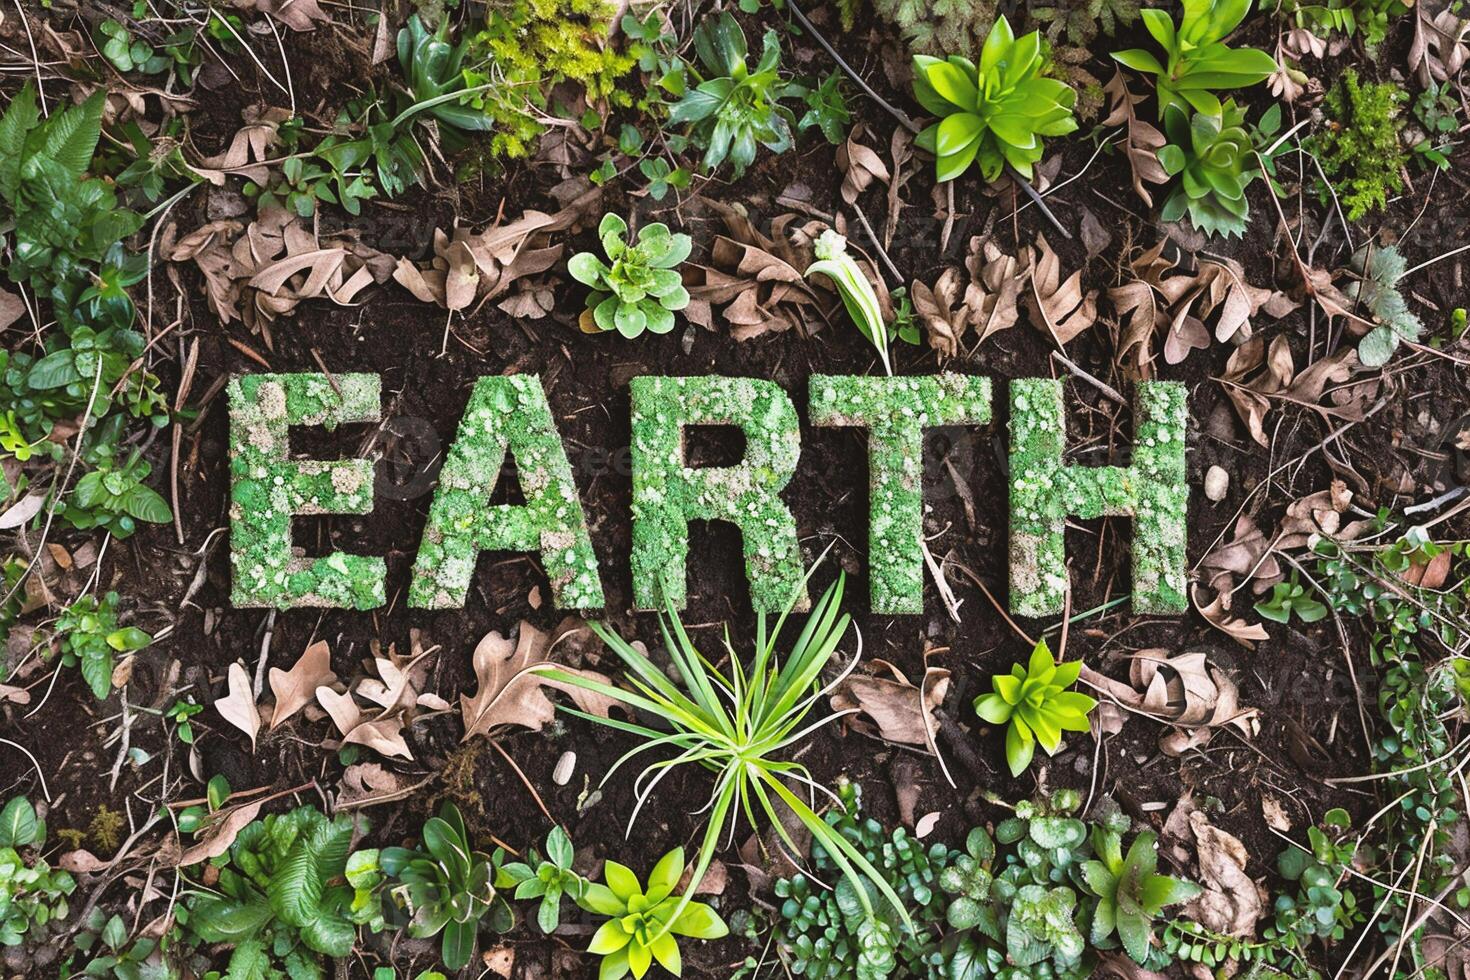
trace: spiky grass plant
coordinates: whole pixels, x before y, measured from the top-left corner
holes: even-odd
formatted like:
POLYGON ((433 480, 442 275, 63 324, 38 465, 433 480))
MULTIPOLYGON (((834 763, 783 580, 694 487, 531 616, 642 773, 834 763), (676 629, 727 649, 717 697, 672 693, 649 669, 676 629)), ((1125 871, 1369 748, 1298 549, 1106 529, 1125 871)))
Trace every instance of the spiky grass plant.
MULTIPOLYGON (((672 749, 678 754, 646 765, 635 783, 637 802, 627 826, 630 835, 642 808, 660 781, 679 766, 699 765, 715 773, 715 786, 703 811, 709 815, 691 882, 699 882, 712 862, 723 832, 733 836, 739 813, 759 832, 770 826, 793 855, 801 851, 776 813, 775 799, 791 810, 849 880, 866 914, 874 915, 871 887, 894 906, 907 928, 912 926, 902 902, 881 874, 850 841, 834 830, 814 809, 819 792, 842 805, 830 790, 816 782, 803 764, 780 757, 814 732, 849 712, 828 713, 811 720, 812 712, 855 667, 862 648, 829 684, 820 680, 850 625, 850 616, 838 612, 845 581, 841 575, 816 604, 790 652, 782 658, 775 647, 791 608, 790 604, 769 630, 764 613, 758 618, 753 662, 746 668, 736 654, 727 629, 723 640, 730 667, 723 671, 695 647, 670 601, 660 619, 664 641, 680 683, 676 684, 648 656, 600 623, 591 628, 625 664, 630 691, 550 667, 539 670, 548 678, 594 691, 667 724, 670 731, 566 709, 579 717, 638 736, 643 742, 619 758, 602 780, 605 785, 626 762, 651 750, 672 749), (806 800, 786 785, 788 779, 807 789, 806 800)), ((689 900, 692 887, 670 919, 676 919, 689 900)))

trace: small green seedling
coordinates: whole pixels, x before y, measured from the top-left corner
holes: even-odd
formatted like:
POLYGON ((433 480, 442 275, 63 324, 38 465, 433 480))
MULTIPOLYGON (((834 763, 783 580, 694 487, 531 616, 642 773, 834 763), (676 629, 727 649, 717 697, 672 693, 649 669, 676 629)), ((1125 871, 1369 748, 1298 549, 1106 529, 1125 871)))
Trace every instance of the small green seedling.
POLYGON ((1261 616, 1274 622, 1285 624, 1289 621, 1293 612, 1304 623, 1316 623, 1327 615, 1327 607, 1315 598, 1312 592, 1302 585, 1295 573, 1290 580, 1275 585, 1269 598, 1256 603, 1254 608, 1261 616))
POLYGON ((1028 666, 1014 665, 1010 674, 993 675, 992 680, 993 692, 979 696, 973 703, 977 714, 992 725, 1007 724, 1006 759, 1013 776, 1019 776, 1031 763, 1037 741, 1050 756, 1060 749, 1062 731, 1088 731, 1088 714, 1098 705, 1096 700, 1084 694, 1066 690, 1077 681, 1082 666, 1080 660, 1057 664, 1043 639, 1034 647, 1028 666))
POLYGON ((1093 832, 1093 847, 1098 859, 1086 861, 1082 867, 1084 879, 1099 900, 1093 915, 1090 939, 1100 946, 1116 931, 1125 951, 1138 963, 1145 963, 1152 945, 1152 924, 1166 906, 1186 902, 1201 894, 1201 889, 1194 883, 1156 873, 1157 860, 1156 835, 1152 832, 1143 832, 1136 836, 1125 857, 1121 850, 1121 836, 1116 832, 1098 827, 1093 832))
POLYGON ((620 216, 608 212, 599 224, 598 235, 611 265, 607 265, 592 252, 576 253, 567 264, 572 277, 592 288, 579 324, 584 332, 595 333, 615 330, 631 340, 646 331, 657 334, 667 334, 674 326, 673 312, 686 308, 690 296, 682 284, 678 266, 688 257, 693 243, 688 235, 670 232, 667 226, 658 222, 643 226, 634 245, 627 242, 628 225, 620 216))
POLYGON ((817 260, 808 267, 804 276, 825 275, 835 285, 850 317, 861 333, 877 350, 886 374, 893 374, 888 348, 891 340, 875 290, 857 262, 847 250, 846 238, 830 229, 821 234, 813 247, 817 260))
POLYGON ((936 178, 942 182, 956 178, 977 162, 986 181, 997 180, 1007 164, 1029 181, 1033 165, 1044 156, 1042 136, 1060 136, 1077 130, 1073 109, 1077 92, 1064 81, 1043 76, 1047 63, 1040 34, 1034 31, 1018 39, 1003 15, 995 23, 983 46, 978 67, 962 55, 951 55, 947 60, 921 55, 913 58, 914 95, 924 108, 941 119, 917 135, 916 144, 936 155, 936 178))
POLYGON ((676 936, 710 940, 728 936, 729 928, 714 909, 703 902, 687 901, 674 893, 685 867, 683 848, 677 848, 665 855, 651 872, 646 890, 632 870, 609 859, 604 866, 605 884, 591 882, 577 903, 590 912, 611 917, 595 933, 587 952, 603 957, 598 980, 617 980, 631 972, 635 978, 643 978, 655 960, 675 976, 682 972, 682 960, 676 936))
POLYGON ((1278 68, 1275 59, 1263 50, 1249 48, 1231 49, 1223 40, 1240 24, 1251 5, 1251 0, 1183 0, 1183 15, 1177 29, 1168 12, 1156 8, 1140 11, 1146 28, 1163 49, 1167 60, 1162 64, 1154 54, 1139 48, 1112 53, 1113 58, 1131 69, 1156 75, 1160 116, 1171 106, 1190 107, 1205 114, 1220 115, 1223 107, 1213 90, 1248 87, 1264 80, 1278 68))
POLYGON ((532 848, 528 862, 513 862, 498 868, 495 885, 499 888, 514 887, 513 897, 518 900, 541 898, 536 921, 545 935, 553 933, 559 925, 561 900, 566 896, 577 902, 584 894, 589 883, 572 869, 574 854, 573 846, 565 831, 558 825, 548 834, 544 859, 532 848))

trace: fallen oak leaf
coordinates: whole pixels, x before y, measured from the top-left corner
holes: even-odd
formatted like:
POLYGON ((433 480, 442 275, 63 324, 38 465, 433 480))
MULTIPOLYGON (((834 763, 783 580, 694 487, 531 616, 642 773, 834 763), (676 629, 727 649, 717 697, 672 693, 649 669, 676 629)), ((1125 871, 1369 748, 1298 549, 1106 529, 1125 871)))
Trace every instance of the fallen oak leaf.
POLYGON ((1061 260, 1042 235, 1038 234, 1030 265, 1029 286, 1024 302, 1033 319, 1033 325, 1045 335, 1050 335, 1059 346, 1063 346, 1097 321, 1096 290, 1084 291, 1081 284, 1083 270, 1079 268, 1063 281, 1061 271, 1061 260))
POLYGON ((949 686, 950 670, 927 666, 922 687, 915 687, 896 666, 884 660, 876 659, 871 662, 876 674, 850 674, 830 697, 832 708, 839 713, 860 713, 872 721, 877 727, 867 726, 860 720, 854 719, 854 727, 867 727, 870 734, 890 743, 923 747, 935 755, 934 733, 938 727, 932 713, 942 704, 949 686), (886 671, 891 677, 879 676, 886 671))
POLYGON ((461 695, 460 704, 465 730, 462 741, 506 725, 539 730, 553 719, 556 709, 542 688, 551 687, 569 694, 582 712, 607 717, 617 702, 610 698, 538 673, 538 668, 551 667, 610 685, 610 679, 600 673, 556 664, 549 659, 555 645, 571 633, 588 627, 571 617, 558 626, 555 640, 526 621, 520 624, 515 642, 493 630, 480 640, 472 654, 472 666, 479 685, 474 695, 461 695))
POLYGON ((223 855, 230 847, 241 830, 255 820, 266 799, 259 799, 223 809, 215 814, 206 828, 191 846, 180 853, 176 863, 177 867, 187 867, 223 855))
POLYGON ((1153 198, 1145 185, 1167 183, 1170 177, 1158 159, 1157 151, 1167 144, 1167 139, 1161 131, 1138 117, 1133 108, 1147 96, 1134 95, 1128 89, 1122 71, 1116 68, 1112 78, 1102 89, 1110 100, 1110 112, 1100 125, 1109 126, 1122 125, 1126 127, 1124 137, 1119 141, 1132 173, 1132 184, 1136 194, 1149 207, 1153 207, 1153 198))
POLYGON ((881 156, 876 152, 858 141, 863 132, 863 127, 859 124, 839 147, 836 153, 836 164, 844 175, 840 190, 841 197, 848 205, 854 205, 863 191, 876 180, 888 184, 892 177, 881 156))
POLYGON ((272 667, 269 672, 269 682, 275 702, 269 725, 272 730, 312 701, 317 688, 330 685, 337 679, 330 665, 330 648, 326 641, 319 640, 308 647, 289 671, 272 667))
POLYGON ((250 680, 243 667, 237 662, 230 665, 227 672, 228 696, 214 701, 214 707, 225 720, 249 736, 254 751, 260 724, 260 715, 252 692, 250 680))

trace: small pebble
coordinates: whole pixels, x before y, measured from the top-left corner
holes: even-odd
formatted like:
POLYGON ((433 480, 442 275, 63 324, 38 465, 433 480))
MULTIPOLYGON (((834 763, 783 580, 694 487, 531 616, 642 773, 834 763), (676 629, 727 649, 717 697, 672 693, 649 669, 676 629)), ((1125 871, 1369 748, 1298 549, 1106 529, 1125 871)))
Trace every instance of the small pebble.
POLYGON ((554 783, 558 786, 566 786, 574 773, 576 762, 576 753, 569 750, 562 754, 555 767, 552 778, 554 783))
POLYGON ((1228 472, 1217 465, 1212 465, 1206 473, 1204 483, 1204 492, 1207 499, 1216 502, 1223 501, 1228 491, 1230 479, 1228 472))

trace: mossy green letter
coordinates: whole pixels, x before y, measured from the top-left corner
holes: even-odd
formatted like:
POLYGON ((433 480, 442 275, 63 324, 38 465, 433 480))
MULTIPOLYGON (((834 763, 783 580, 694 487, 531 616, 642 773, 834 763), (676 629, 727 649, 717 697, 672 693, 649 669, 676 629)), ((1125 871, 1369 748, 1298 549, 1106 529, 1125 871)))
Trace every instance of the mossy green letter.
POLYGON ((339 553, 310 559, 293 554, 291 524, 294 515, 367 514, 373 507, 373 462, 362 459, 331 461, 290 459, 289 428, 294 425, 320 425, 330 429, 341 423, 377 421, 380 413, 379 377, 374 374, 301 374, 260 374, 237 377, 230 382, 231 523, 232 601, 236 607, 322 607, 368 609, 385 604, 383 559, 339 553))
POLYGON ((886 614, 915 614, 923 612, 922 491, 923 470, 922 437, 924 428, 948 425, 988 424, 991 414, 991 387, 989 379, 948 373, 933 377, 854 377, 812 376, 808 385, 812 424, 826 426, 866 426, 869 431, 870 512, 869 549, 871 606, 874 612, 886 614))
POLYGON ((1185 460, 1186 392, 1183 384, 1141 381, 1137 395, 1133 463, 1130 467, 1064 465, 1065 426, 1062 382, 1048 379, 1023 379, 1010 383, 1010 605, 1013 612, 1033 617, 1062 613, 1067 577, 1064 536, 1066 519, 1124 515, 1134 517, 1132 604, 1135 611, 1146 613, 1175 613, 1185 611, 1185 562, 1187 489, 1185 460))
POLYGON ((800 451, 799 421, 790 399, 775 383, 764 380, 712 376, 685 378, 641 377, 631 380, 632 421, 633 543, 631 559, 635 606, 645 609, 662 608, 665 597, 680 610, 686 603, 686 562, 689 544, 688 521, 698 519, 730 521, 740 527, 753 608, 776 613, 794 602, 798 610, 809 607, 794 517, 779 496, 795 469, 800 451), (736 425, 746 434, 746 458, 737 466, 693 469, 685 465, 684 430, 688 425, 736 425))
POLYGON ((408 604, 418 608, 450 608, 462 606, 480 553, 485 550, 538 551, 551 584, 555 605, 568 609, 601 609, 605 601, 581 503, 539 376, 513 375, 479 378, 464 413, 456 439, 443 466, 415 566, 408 604), (490 506, 489 499, 499 479, 508 449, 515 462, 526 504, 490 506))

